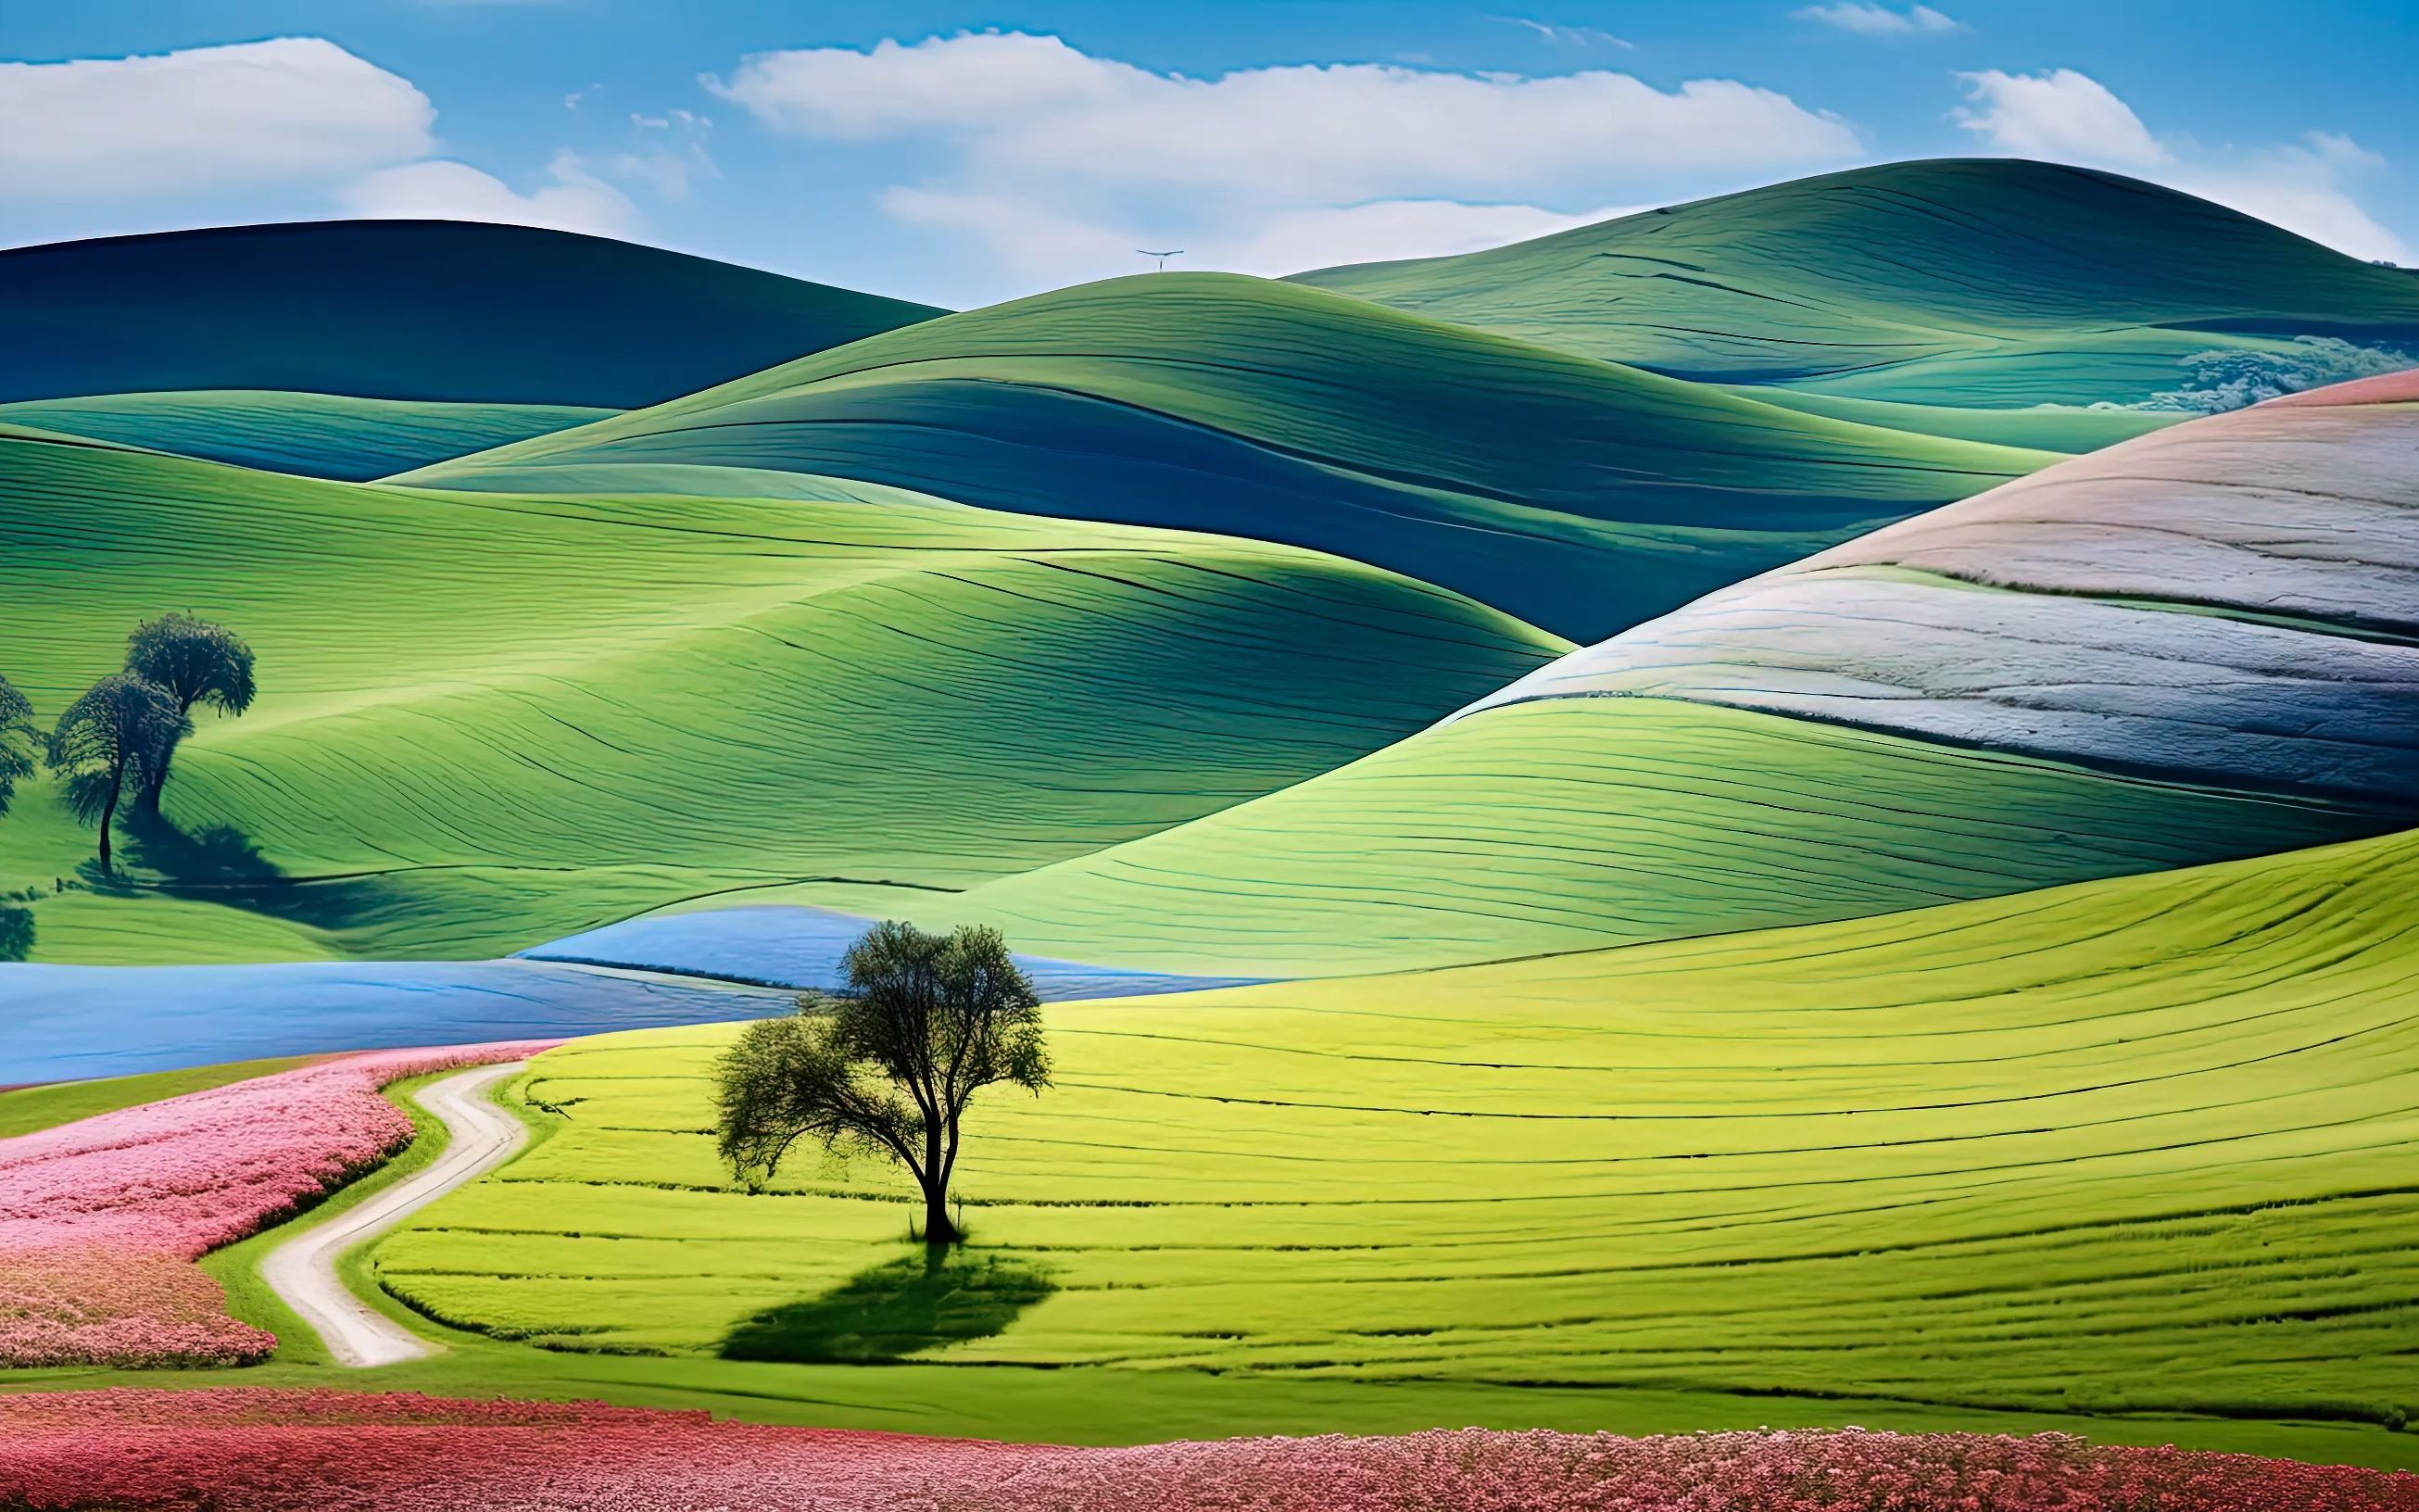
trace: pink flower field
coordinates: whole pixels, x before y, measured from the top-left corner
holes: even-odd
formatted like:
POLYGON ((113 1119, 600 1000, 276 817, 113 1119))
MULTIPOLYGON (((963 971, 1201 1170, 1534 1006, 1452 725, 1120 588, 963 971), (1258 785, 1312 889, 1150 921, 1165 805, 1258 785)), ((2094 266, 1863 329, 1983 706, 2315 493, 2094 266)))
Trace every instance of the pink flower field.
POLYGON ((412 1396, 215 1389, 193 1392, 111 1391, 0 1396, 0 1506, 25 1508, 392 1509, 396 1512, 461 1508, 617 1512, 2409 1512, 2419 1507, 2419 1476, 2174 1450, 2097 1447, 2065 1436, 1903 1435, 1855 1431, 1723 1433, 1641 1439, 1542 1432, 1435 1431, 1396 1438, 1260 1439, 1115 1449, 1061 1448, 731 1424, 704 1416, 577 1404, 451 1401, 412 1396))
POLYGON ((377 1093, 389 1082, 427 1072, 518 1058, 547 1046, 535 1041, 364 1053, 0 1140, 0 1365, 240 1364, 267 1356, 275 1337, 226 1316, 220 1287, 191 1264, 208 1251, 249 1236, 386 1158, 412 1138, 410 1119, 377 1093))

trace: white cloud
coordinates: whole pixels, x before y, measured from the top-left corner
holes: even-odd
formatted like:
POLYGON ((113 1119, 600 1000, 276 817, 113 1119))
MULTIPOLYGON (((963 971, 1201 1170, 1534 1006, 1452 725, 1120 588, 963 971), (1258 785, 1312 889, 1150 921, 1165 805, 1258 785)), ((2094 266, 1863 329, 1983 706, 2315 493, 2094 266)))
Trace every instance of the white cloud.
POLYGON ((1541 237, 1653 208, 1648 206, 1617 206, 1566 214, 1525 204, 1476 204, 1441 200, 1388 200, 1346 207, 1296 209, 1274 213, 1244 238, 1211 247, 1221 269, 1275 276, 1344 264, 1450 255, 1541 237))
MULTIPOLYGON (((1136 255, 1142 234, 1125 226, 1050 206, 1031 196, 900 186, 885 192, 880 202, 885 214, 904 224, 960 234, 976 239, 1023 282, 1043 285, 1069 284, 1135 271, 1148 265, 1136 255)), ((1192 265, 1198 260, 1189 257, 1180 265, 1192 265)))
POLYGON ((1158 77, 1121 63, 1095 59, 1053 38, 991 33, 930 39, 911 46, 886 39, 868 52, 831 48, 769 53, 747 57, 728 83, 710 76, 701 81, 713 91, 740 104, 768 126, 814 136, 857 140, 913 134, 995 131, 1056 114, 1108 105, 1158 77))
POLYGON ((2060 69, 2038 75, 2014 75, 1995 69, 1958 74, 1975 105, 1958 109, 1954 117, 1963 129, 1981 135, 1996 149, 2021 156, 2119 167, 2151 168, 2173 161, 2170 151, 2153 136, 2134 110, 2094 79, 2073 69, 2060 69))
POLYGON ((2040 75, 2011 75, 1995 70, 1960 74, 1975 105, 1956 112, 1958 122, 2002 152, 2132 172, 2235 208, 2359 257, 2408 261, 2411 248, 2358 204, 2352 187, 2361 177, 2384 166, 2384 160, 2342 134, 2312 131, 2297 142, 2243 152, 2211 152, 2184 139, 2164 140, 2153 134, 2134 110, 2098 82, 2073 69, 2058 69, 2040 75))
POLYGON ((2369 215, 2354 199, 2349 184, 2362 175, 2384 167, 2384 159, 2338 133, 2312 132, 2298 143, 2255 152, 2238 163, 2187 171, 2174 177, 2175 186, 2234 208, 2358 257, 2408 262, 2413 258, 2410 245, 2369 215))
MULTIPOLYGON (((1462 251, 1578 224, 1600 207, 1654 197, 1856 160, 1864 154, 1857 131, 1838 117, 1735 80, 1700 79, 1664 89, 1604 68, 1535 77, 1357 63, 1256 68, 1204 78, 1160 72, 1086 54, 1055 37, 996 32, 757 54, 706 86, 772 130, 823 141, 902 143, 932 165, 920 180, 894 185, 879 202, 887 216, 981 249, 981 292, 994 295, 1136 270, 1135 247, 1187 247, 1179 265, 1278 273, 1339 262, 1462 251)), ((1606 46, 1615 39, 1520 21, 1567 44, 1606 46)))
POLYGON ((1136 272, 1153 265, 1141 249, 1181 246, 1183 255, 1169 261, 1174 268, 1276 276, 1349 263, 1448 255, 1534 238, 1630 213, 1649 207, 1611 207, 1569 214, 1526 205, 1492 205, 1430 200, 1375 201, 1353 206, 1284 208, 1235 229, 1169 239, 1122 220, 1099 220, 1038 205, 1028 197, 898 188, 884 195, 883 209, 902 222, 972 235, 1015 272, 1035 280, 1068 283, 1136 272))
POLYGON ((1559 46, 1609 46, 1621 49, 1634 49, 1634 43, 1610 32, 1593 26, 1569 26, 1554 24, 1518 16, 1500 16, 1492 19, 1531 30, 1546 42, 1559 46))
POLYGON ((1729 80, 1695 80, 1665 92, 1626 74, 1601 70, 1539 77, 1444 72, 1373 64, 1291 66, 1240 70, 1206 80, 1158 72, 1084 54, 1055 38, 1009 33, 933 38, 909 46, 887 40, 868 52, 831 47, 755 55, 708 86, 778 130, 840 140, 924 138, 955 145, 968 175, 996 180, 1014 177, 1096 187, 1208 193, 1252 202, 1342 203, 1397 196, 1458 195, 1499 198, 1552 191, 1623 171, 1665 174, 1837 162, 1860 154, 1857 134, 1840 119, 1803 108, 1782 94, 1729 80))
POLYGON ((296 37, 147 55, 47 63, 0 63, 0 195, 26 198, 100 198, 332 181, 429 152, 432 104, 413 85, 319 38, 296 37))
POLYGON ((346 188, 338 197, 348 214, 371 218, 436 219, 516 224, 615 237, 627 236, 636 224, 637 208, 624 193, 598 177, 578 155, 563 151, 549 163, 548 181, 524 195, 491 175, 458 162, 430 159, 378 171, 346 188))
POLYGON ((1843 30, 1869 36, 1899 36, 1943 33, 1963 30, 1962 24, 1934 8, 1918 4, 1902 12, 1866 0, 1846 0, 1842 3, 1810 6, 1792 13, 1795 18, 1823 23, 1843 30))
POLYGON ((641 183, 665 199, 684 200, 694 179, 720 177, 719 168, 705 147, 713 121, 685 109, 672 108, 658 116, 631 113, 629 119, 639 145, 605 159, 602 167, 616 178, 641 183))

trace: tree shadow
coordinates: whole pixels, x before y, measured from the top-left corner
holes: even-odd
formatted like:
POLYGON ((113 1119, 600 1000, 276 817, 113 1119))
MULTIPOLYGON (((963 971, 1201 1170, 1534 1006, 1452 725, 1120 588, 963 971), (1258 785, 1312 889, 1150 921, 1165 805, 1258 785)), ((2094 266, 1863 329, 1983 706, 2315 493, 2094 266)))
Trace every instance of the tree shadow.
POLYGON ((124 876, 104 877, 90 859, 78 870, 86 886, 96 892, 124 894, 144 891, 228 906, 309 927, 336 931, 359 923, 389 899, 382 878, 295 879, 287 876, 244 831, 223 823, 188 831, 164 817, 137 811, 127 815, 120 823, 120 852, 127 868, 154 873, 160 880, 145 887, 124 876))
POLYGON ((264 856, 248 835, 232 825, 215 825, 189 833, 167 819, 137 812, 127 817, 121 824, 126 858, 133 865, 158 872, 169 884, 266 885, 282 881, 282 871, 264 856))
POLYGON ((906 1256, 859 1273, 830 1293, 763 1311, 737 1325, 725 1338, 718 1352, 728 1359, 801 1363, 894 1364, 917 1353, 1000 1333, 1022 1312, 1057 1288, 1044 1271, 1018 1261, 955 1249, 928 1248, 921 1254, 906 1256))

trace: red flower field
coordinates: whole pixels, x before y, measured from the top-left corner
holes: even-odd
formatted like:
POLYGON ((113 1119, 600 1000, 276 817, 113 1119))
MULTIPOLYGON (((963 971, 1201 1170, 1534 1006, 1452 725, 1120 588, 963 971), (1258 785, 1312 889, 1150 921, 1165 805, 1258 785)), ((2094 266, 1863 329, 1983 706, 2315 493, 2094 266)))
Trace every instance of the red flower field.
POLYGON ((365 1053, 107 1114, 0 1142, 0 1365, 239 1364, 267 1356, 275 1338, 225 1315, 220 1287, 190 1263, 209 1250, 249 1236, 387 1157, 412 1138, 411 1121, 377 1089, 403 1077, 455 1067, 518 1058, 545 1045, 508 1043, 365 1053))
POLYGON ((1174 1508, 1266 1512, 2411 1512, 2419 1507, 2419 1476, 2165 1449, 2095 1447, 2065 1436, 1903 1435, 1855 1431, 1723 1433, 1641 1439, 1543 1432, 1436 1431, 1394 1438, 1263 1439, 1112 1449, 1048 1447, 732 1424, 709 1417, 580 1404, 453 1401, 411 1396, 261 1390, 122 1391, 0 1396, 0 1507, 55 1509, 178 1508, 426 1511, 470 1507, 543 1512, 1174 1512, 1174 1508))

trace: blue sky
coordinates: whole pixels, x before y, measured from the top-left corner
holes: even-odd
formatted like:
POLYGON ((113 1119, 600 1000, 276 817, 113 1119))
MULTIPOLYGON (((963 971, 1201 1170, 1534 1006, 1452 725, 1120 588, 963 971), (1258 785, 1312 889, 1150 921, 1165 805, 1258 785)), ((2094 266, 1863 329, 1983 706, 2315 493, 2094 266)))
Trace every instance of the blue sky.
POLYGON ((1493 244, 1607 214, 1880 159, 2013 152, 2110 166, 2225 200, 2361 255, 2419 262, 2419 116, 2407 71, 2419 54, 2419 7, 2398 0, 2300 5, 2062 0, 1616 3, 1257 0, 983 7, 909 0, 99 0, 39 7, 0 5, 0 244, 247 221, 396 213, 522 220, 601 232, 883 292, 962 306, 1144 266, 1135 247, 1184 247, 1177 265, 1267 272, 1493 244))

